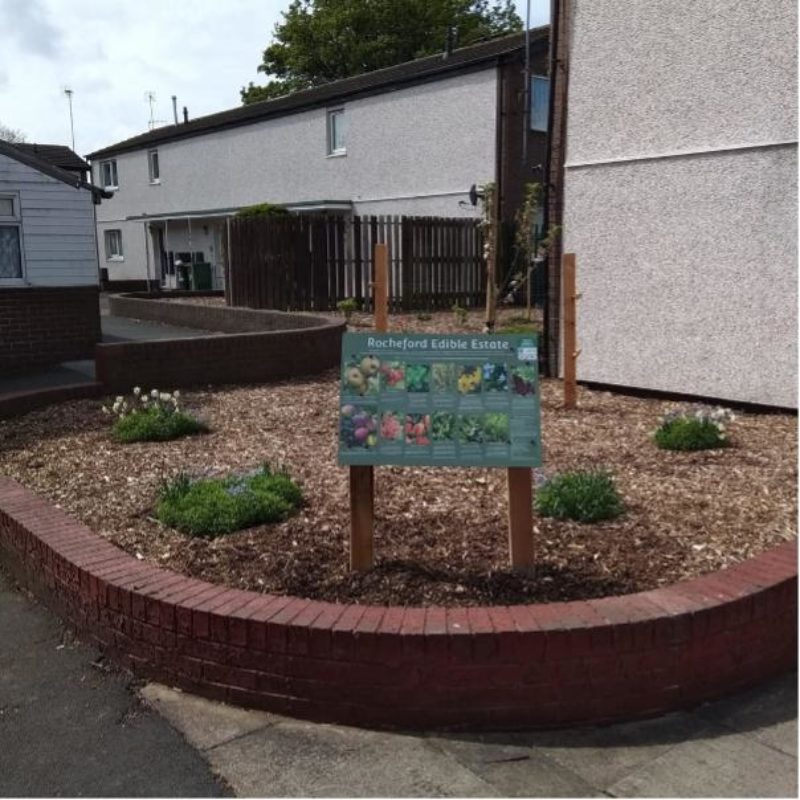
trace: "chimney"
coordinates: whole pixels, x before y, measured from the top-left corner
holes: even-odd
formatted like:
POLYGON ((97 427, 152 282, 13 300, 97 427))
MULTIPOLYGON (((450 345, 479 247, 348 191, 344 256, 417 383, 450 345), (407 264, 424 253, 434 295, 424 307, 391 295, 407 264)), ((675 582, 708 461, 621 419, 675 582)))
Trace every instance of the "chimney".
POLYGON ((178 125, 177 99, 177 98, 174 94, 171 97, 173 110, 174 124, 178 125))
POLYGON ((183 108, 183 118, 184 124, 188 123, 189 121, 188 109, 185 105, 183 108))

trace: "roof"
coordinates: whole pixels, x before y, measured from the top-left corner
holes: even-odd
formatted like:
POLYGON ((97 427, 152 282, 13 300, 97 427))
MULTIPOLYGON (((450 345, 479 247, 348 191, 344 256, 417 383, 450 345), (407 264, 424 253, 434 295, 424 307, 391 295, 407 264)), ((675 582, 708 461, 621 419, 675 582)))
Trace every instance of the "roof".
POLYGON ((90 170, 90 165, 68 147, 63 145, 57 145, 30 143, 18 143, 14 145, 21 151, 38 157, 64 170, 84 172, 90 170))
MULTIPOLYGON (((439 54, 339 80, 277 98, 258 102, 194 119, 186 123, 164 126, 119 142, 88 154, 86 158, 93 159, 204 134, 209 132, 248 124, 302 110, 326 105, 343 98, 383 93, 399 86, 427 81, 454 72, 475 69, 520 50, 524 51, 525 32, 490 40, 455 50, 446 58, 439 54)), ((529 30, 532 44, 548 43, 549 25, 529 30)))
POLYGON ((33 168, 44 174, 54 178, 78 189, 86 189, 92 192, 95 197, 110 198, 112 193, 86 182, 72 172, 60 168, 38 156, 19 148, 19 146, 0 140, 0 155, 4 155, 33 168))

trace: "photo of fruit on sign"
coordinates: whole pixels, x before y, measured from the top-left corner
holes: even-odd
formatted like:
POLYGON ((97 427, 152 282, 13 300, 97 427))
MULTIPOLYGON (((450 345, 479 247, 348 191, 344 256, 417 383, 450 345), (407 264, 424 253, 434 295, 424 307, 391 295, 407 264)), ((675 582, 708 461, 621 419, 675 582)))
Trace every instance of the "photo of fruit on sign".
POLYGON ((534 367, 524 366, 512 368, 512 390, 515 395, 526 396, 535 394, 536 390, 536 371, 534 367))
POLYGON ((359 448, 370 449, 375 447, 377 443, 377 410, 373 407, 368 407, 352 404, 342 405, 340 420, 340 441, 346 448, 351 449, 359 448))
POLYGON ((430 445, 431 443, 429 436, 430 431, 431 419, 429 415, 415 414, 407 414, 405 426, 405 439, 407 444, 422 445, 430 445))
POLYGON ((366 354, 353 357, 345 366, 343 379, 345 391, 361 395, 375 395, 379 393, 380 387, 380 369, 381 365, 379 359, 373 355, 366 354))
POLYGON ((405 378, 405 365, 401 362, 392 361, 381 365, 379 369, 383 388, 388 391, 405 391, 406 387, 405 378))

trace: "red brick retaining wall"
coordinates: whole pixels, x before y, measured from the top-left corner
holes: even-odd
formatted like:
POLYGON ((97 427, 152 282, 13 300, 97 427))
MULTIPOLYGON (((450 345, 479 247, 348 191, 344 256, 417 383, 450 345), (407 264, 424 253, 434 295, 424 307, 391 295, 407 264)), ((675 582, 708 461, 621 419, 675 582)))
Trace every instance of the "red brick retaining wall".
POLYGON ((309 315, 175 303, 130 296, 109 298, 112 313, 188 327, 225 332, 225 335, 211 335, 203 337, 129 342, 98 345, 95 353, 97 378, 107 392, 128 391, 135 385, 174 387, 234 383, 255 383, 317 373, 339 364, 342 335, 346 328, 344 323, 309 315))
POLYGON ((662 714, 740 689, 785 671, 797 662, 797 545, 791 541, 730 569, 654 591, 590 601, 527 606, 472 608, 401 608, 335 604, 226 589, 151 566, 125 554, 22 486, 0 477, 0 555, 20 579, 115 658, 138 674, 213 698, 310 719, 383 727, 531 728, 607 722, 662 714))
POLYGON ((29 286, 0 288, 0 374, 10 374, 45 365, 57 364, 63 361, 92 358, 95 345, 100 338, 99 290, 97 285, 84 286, 52 287, 29 286))
POLYGON ((47 388, 41 388, 23 391, 0 393, 0 419, 12 418, 49 405, 60 403, 70 400, 99 397, 102 392, 102 386, 97 383, 68 384, 47 388))

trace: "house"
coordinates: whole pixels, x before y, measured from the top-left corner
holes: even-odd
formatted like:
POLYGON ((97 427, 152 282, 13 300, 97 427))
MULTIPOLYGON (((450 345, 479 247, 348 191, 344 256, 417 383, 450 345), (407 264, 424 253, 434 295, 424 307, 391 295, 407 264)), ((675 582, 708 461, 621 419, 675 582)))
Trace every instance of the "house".
POLYGON ((74 175, 81 180, 90 181, 90 165, 67 146, 59 145, 32 143, 15 143, 16 148, 22 152, 36 157, 74 175))
POLYGON ((94 345, 100 337, 98 264, 95 219, 95 205, 109 193, 84 181, 77 172, 59 168, 27 148, 0 141, 0 375, 63 361, 93 357, 94 345))
POLYGON ((225 220, 243 207, 264 202, 283 204, 296 213, 310 211, 341 215, 475 216, 480 212, 468 202, 470 186, 494 180, 499 186, 502 217, 510 220, 521 199, 525 182, 542 180, 546 136, 548 27, 530 30, 531 114, 525 112, 525 34, 515 34, 353 77, 282 97, 152 130, 89 154, 95 182, 115 193, 113 199, 98 208, 98 237, 101 244, 101 265, 111 288, 132 288, 151 283, 175 286, 176 262, 196 261, 213 264, 216 287, 221 285, 225 262, 225 220))
POLYGON ((563 251, 577 254, 579 381, 781 407, 797 407, 797 6, 792 0, 722 2, 703 0, 681 5, 679 14, 671 3, 628 4, 612 0, 554 0, 553 22, 556 69, 553 91, 551 182, 563 186, 563 209, 558 191, 551 196, 550 222, 563 224, 563 251))

